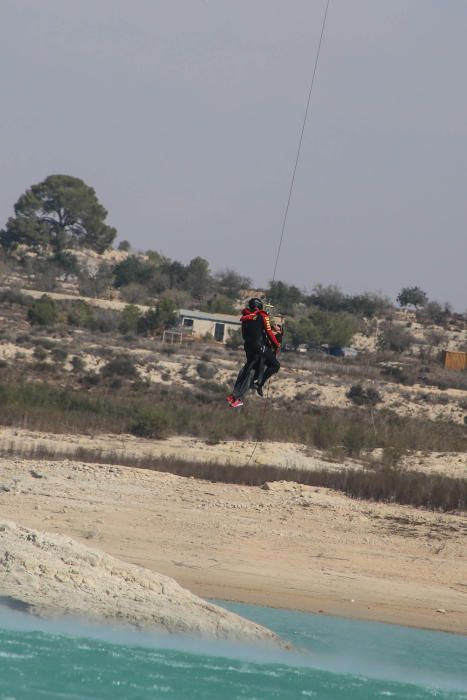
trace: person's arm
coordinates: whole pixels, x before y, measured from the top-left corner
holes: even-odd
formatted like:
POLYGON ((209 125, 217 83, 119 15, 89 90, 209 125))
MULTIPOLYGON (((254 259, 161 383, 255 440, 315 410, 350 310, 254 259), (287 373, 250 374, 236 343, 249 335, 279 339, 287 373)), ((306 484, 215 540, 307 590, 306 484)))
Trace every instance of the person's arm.
POLYGON ((280 343, 276 336, 272 330, 269 317, 263 310, 261 314, 263 322, 263 327, 266 334, 272 345, 276 348, 280 348, 280 343))
POLYGON ((277 324, 276 326, 273 326, 273 331, 277 339, 282 346, 283 340, 283 329, 281 325, 277 324))

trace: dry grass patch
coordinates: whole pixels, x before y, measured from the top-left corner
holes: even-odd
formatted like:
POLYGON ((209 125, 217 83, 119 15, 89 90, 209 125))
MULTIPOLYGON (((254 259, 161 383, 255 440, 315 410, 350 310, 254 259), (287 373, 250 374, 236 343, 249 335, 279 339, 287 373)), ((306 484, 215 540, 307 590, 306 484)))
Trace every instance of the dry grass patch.
POLYGON ((442 511, 467 511, 467 480, 438 475, 429 475, 414 471, 406 472, 396 468, 369 469, 365 470, 345 469, 338 471, 333 469, 307 470, 265 465, 248 465, 238 466, 209 462, 191 462, 171 457, 157 456, 133 457, 99 450, 77 449, 74 453, 55 451, 43 446, 21 449, 14 445, 0 451, 2 457, 18 456, 36 460, 50 460, 73 459, 83 462, 123 466, 165 472, 184 477, 191 477, 215 482, 267 487, 269 483, 280 481, 292 482, 309 486, 324 487, 342 492, 352 498, 396 503, 442 511))

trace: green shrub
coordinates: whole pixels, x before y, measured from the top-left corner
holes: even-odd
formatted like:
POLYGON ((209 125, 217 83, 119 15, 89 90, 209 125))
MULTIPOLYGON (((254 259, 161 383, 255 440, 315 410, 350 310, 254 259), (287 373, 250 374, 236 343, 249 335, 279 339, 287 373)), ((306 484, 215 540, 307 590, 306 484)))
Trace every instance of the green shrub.
POLYGON ((158 312, 158 308, 149 308, 145 313, 141 315, 138 321, 137 327, 137 331, 139 334, 148 336, 161 327, 162 323, 158 312))
POLYGON ((145 408, 139 410, 135 416, 130 426, 130 433, 138 437, 154 439, 161 439, 166 437, 168 433, 168 419, 166 415, 161 409, 155 408, 145 408))
POLYGON ((345 451, 349 456, 356 457, 360 455, 361 451, 369 446, 369 434, 364 425, 360 422, 355 422, 350 424, 345 432, 343 440, 343 444, 345 451))
POLYGON ((336 444, 336 425, 332 417, 327 413, 318 416, 313 423, 311 438, 312 443, 319 449, 328 449, 336 444))
POLYGON ((137 330, 139 334, 146 335, 150 335, 154 333, 154 331, 174 325, 176 321, 175 307, 173 301, 167 298, 161 298, 156 306, 147 310, 139 319, 137 330))
POLYGON ((231 299, 219 294, 216 294, 208 300, 201 308, 202 311, 208 311, 206 312, 225 314, 235 315, 237 311, 231 299))
POLYGON ((67 319, 67 323, 72 326, 91 328, 95 321, 95 310, 91 305, 86 302, 79 300, 68 305, 67 319))
POLYGON ((135 255, 128 257, 116 265, 113 270, 115 277, 114 284, 117 288, 134 283, 145 285, 149 285, 157 267, 151 262, 143 260, 135 255))
POLYGON ((104 377, 113 377, 117 376, 126 378, 133 379, 138 377, 138 373, 134 363, 131 357, 125 355, 121 355, 111 360, 102 368, 101 372, 104 377))
POLYGON ((304 297, 303 293, 296 286, 285 283, 279 280, 280 281, 271 281, 270 286, 266 293, 267 297, 273 305, 280 309, 284 313, 291 313, 295 305, 303 301, 304 297))
POLYGON ((119 328, 120 332, 124 334, 129 333, 136 333, 137 331, 139 322, 142 314, 138 307, 133 304, 128 304, 123 310, 121 314, 119 328))
POLYGON ((53 299, 47 295, 43 295, 41 298, 33 301, 28 311, 28 319, 31 325, 36 325, 47 326, 55 324, 59 319, 59 313, 57 305, 53 299))
POLYGON ((50 264, 51 264, 67 276, 77 276, 80 270, 77 257, 69 251, 57 251, 49 260, 50 264))
POLYGON ((397 297, 397 301, 401 306, 406 307, 411 305, 416 308, 420 306, 423 307, 428 303, 428 299, 427 295, 421 288, 417 286, 407 287, 403 288, 397 297))

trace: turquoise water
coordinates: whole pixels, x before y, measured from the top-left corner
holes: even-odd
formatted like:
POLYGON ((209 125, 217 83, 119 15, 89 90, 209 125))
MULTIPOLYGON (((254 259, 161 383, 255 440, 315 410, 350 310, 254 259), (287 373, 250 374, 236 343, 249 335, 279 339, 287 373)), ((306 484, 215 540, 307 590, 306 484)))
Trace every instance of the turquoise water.
POLYGON ((459 636, 244 605, 223 603, 228 608, 268 626, 301 648, 300 652, 262 650, 239 644, 208 642, 184 638, 172 638, 61 621, 39 621, 20 614, 4 610, 0 612, 0 700, 40 700, 44 698, 70 700, 145 700, 161 698, 168 700, 270 700, 292 700, 309 698, 327 700, 365 700, 390 698, 394 700, 467 699, 467 638, 459 636))

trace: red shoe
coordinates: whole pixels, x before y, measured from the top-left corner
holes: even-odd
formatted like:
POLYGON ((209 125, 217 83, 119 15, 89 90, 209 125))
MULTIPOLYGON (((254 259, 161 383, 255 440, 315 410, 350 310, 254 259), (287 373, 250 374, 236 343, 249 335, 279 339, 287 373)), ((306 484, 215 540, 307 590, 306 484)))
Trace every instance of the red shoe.
POLYGON ((236 408, 240 407, 244 405, 243 401, 240 400, 242 399, 237 399, 230 402, 230 407, 235 408, 236 408))
POLYGON ((227 402, 231 405, 232 403, 235 399, 233 395, 231 393, 230 395, 226 397, 227 402))

